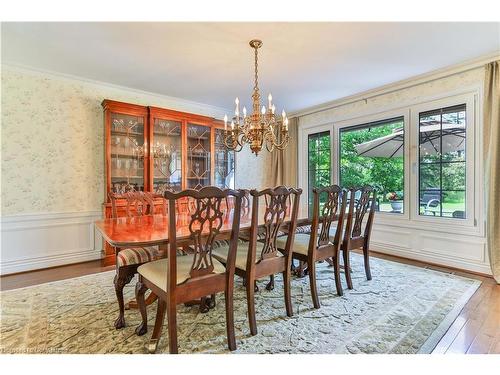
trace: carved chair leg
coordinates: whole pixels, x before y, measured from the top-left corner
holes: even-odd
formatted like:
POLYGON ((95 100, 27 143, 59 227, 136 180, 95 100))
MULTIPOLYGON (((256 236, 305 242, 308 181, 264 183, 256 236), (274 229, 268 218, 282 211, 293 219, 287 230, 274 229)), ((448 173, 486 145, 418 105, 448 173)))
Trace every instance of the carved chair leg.
POLYGON ((366 245, 364 246, 363 247, 364 263, 366 278, 367 276, 367 280, 371 280, 372 279, 369 261, 369 250, 367 246, 366 245))
POLYGON ((267 291, 273 290, 275 286, 274 279, 274 275, 270 275, 270 280, 268 284, 266 286, 266 290, 269 290, 267 291))
POLYGON ((147 313, 145 297, 145 293, 148 289, 144 284, 138 281, 135 288, 135 294, 138 308, 141 315, 142 321, 140 325, 136 328, 135 333, 139 336, 144 335, 147 331, 147 313))
POLYGON ((155 323, 152 335, 147 347, 148 352, 152 354, 156 352, 157 347, 159 340, 162 331, 166 308, 166 302, 159 297, 158 302, 155 323))
POLYGON ((227 337, 229 350, 232 351, 236 350, 235 330, 234 327, 234 319, 233 296, 233 291, 231 287, 231 290, 225 292, 226 319, 227 337))
POLYGON ((288 270, 284 272, 283 271, 284 288, 285 302, 286 312, 288 317, 292 317, 293 316, 293 312, 291 298, 291 272, 292 271, 288 270))
POLYGON ((248 282, 247 280, 246 290, 247 294, 248 316, 250 328, 250 331, 251 335, 256 335, 257 333, 256 318, 255 311, 255 307, 254 292, 255 294, 254 283, 256 281, 248 282))
POLYGON ((340 273, 340 263, 339 261, 340 251, 337 251, 337 253, 335 257, 333 257, 333 262, 334 276, 336 288, 338 296, 342 296, 343 295, 343 291, 341 282, 340 273))
POLYGON ((315 261, 313 260, 309 260, 308 265, 308 271, 310 284, 311 294, 313 302, 314 308, 318 309, 321 307, 320 306, 317 289, 316 278, 315 261))
POLYGON ((134 273, 125 271, 125 270, 118 269, 116 274, 114 278, 114 283, 117 300, 119 307, 119 315, 114 324, 115 328, 118 329, 125 327, 125 322, 124 313, 125 307, 123 294, 123 290, 124 286, 130 282, 134 275, 134 273))
POLYGON ((348 249, 343 249, 343 250, 344 269, 346 278, 348 289, 353 289, 353 286, 351 276, 350 258, 350 254, 348 249))
POLYGON ((177 331, 176 306, 175 301, 170 301, 167 305, 167 314, 168 326, 169 344, 169 348, 170 354, 178 354, 177 331))

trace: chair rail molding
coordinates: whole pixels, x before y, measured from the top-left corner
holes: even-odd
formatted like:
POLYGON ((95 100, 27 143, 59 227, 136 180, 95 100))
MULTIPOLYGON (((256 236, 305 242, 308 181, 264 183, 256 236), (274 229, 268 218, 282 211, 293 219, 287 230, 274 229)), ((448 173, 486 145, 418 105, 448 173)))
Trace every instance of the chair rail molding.
POLYGON ((7 215, 1 218, 1 245, 0 274, 3 275, 62 265, 100 259, 102 255, 102 238, 99 233, 95 231, 94 221, 102 218, 102 211, 87 211, 83 212, 67 212, 7 215))

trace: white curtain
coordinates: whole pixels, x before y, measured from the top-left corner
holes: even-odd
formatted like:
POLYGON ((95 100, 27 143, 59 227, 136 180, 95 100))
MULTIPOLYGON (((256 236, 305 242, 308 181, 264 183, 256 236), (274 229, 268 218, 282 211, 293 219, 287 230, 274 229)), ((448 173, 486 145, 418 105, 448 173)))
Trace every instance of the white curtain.
POLYGON ((492 273, 497 283, 500 283, 500 61, 496 61, 486 65, 485 76, 484 111, 484 132, 485 172, 485 180, 486 184, 485 189, 486 211, 487 243, 492 273))
POLYGON ((272 181, 273 186, 284 185, 290 187, 297 187, 297 162, 298 152, 297 148, 298 126, 298 118, 291 118, 289 121, 289 136, 290 138, 288 146, 282 151, 274 150, 271 155, 272 181))

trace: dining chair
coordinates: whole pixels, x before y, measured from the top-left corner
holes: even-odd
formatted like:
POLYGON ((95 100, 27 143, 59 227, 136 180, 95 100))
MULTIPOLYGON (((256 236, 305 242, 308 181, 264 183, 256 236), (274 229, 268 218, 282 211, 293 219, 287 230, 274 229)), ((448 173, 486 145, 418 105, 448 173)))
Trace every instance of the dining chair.
MULTIPOLYGON (((139 266, 147 262, 159 259, 163 256, 163 252, 158 245, 149 247, 115 248, 115 263, 116 273, 114 279, 114 286, 119 308, 119 315, 114 324, 115 328, 118 329, 125 327, 125 321, 124 314, 125 306, 123 294, 123 289, 133 278, 136 273, 139 266)), ((109 193, 109 199, 112 205, 111 210, 112 218, 141 216, 153 214, 155 209, 154 198, 161 198, 163 202, 160 206, 160 211, 164 216, 166 213, 166 202, 163 198, 152 193, 137 191, 131 191, 121 194, 109 193)))
MULTIPOLYGON (((294 241, 292 245, 292 258, 307 265, 312 299, 315 309, 320 307, 317 288, 316 273, 316 262, 332 259, 333 270, 337 294, 341 296, 343 292, 340 277, 340 266, 339 259, 343 225, 346 206, 346 195, 342 189, 336 185, 313 189, 313 205, 311 231, 308 233, 296 233, 294 241), (319 203, 324 196, 324 203, 319 203), (333 228, 333 236, 331 231, 333 228)), ((278 247, 282 249, 286 246, 287 238, 282 236, 277 242, 278 247)))
MULTIPOLYGON (((290 248, 296 228, 300 194, 302 190, 281 186, 260 191, 255 190, 249 191, 252 198, 251 227, 249 241, 239 241, 238 246, 234 272, 239 276, 244 278, 247 297, 248 315, 251 335, 257 335, 255 304, 255 284, 256 280, 279 273, 283 273, 285 305, 287 316, 293 316, 291 298, 291 259, 290 248), (279 252, 276 244, 277 236, 288 214, 290 218, 290 230, 292 234, 284 247, 283 253, 279 252), (263 196, 265 203, 262 222, 259 224, 259 201, 263 196), (262 241, 258 239, 259 226, 263 227, 262 241), (290 195, 293 195, 293 205, 291 205, 290 195)), ((226 246, 221 246, 214 250, 214 256, 223 263, 229 263, 230 249, 226 246)))
POLYGON ((369 261, 369 247, 374 216, 376 203, 376 192, 374 188, 369 186, 358 188, 352 188, 348 190, 350 194, 349 202, 349 206, 344 234, 341 249, 343 256, 346 281, 349 289, 353 288, 350 263, 350 251, 355 249, 362 248, 363 253, 365 273, 368 281, 372 279, 369 261), (353 198, 358 195, 357 199, 353 198), (365 217, 367 220, 364 222, 365 217))
POLYGON ((224 291, 225 297, 226 322, 228 346, 231 351, 236 349, 234 328, 233 301, 234 275, 240 219, 242 192, 234 190, 222 190, 216 187, 210 186, 198 190, 188 189, 178 193, 166 192, 165 197, 168 201, 169 210, 168 217, 168 254, 167 258, 143 264, 138 269, 139 279, 136 285, 136 298, 143 322, 136 329, 136 335, 144 335, 147 331, 147 316, 145 300, 145 293, 148 288, 158 297, 157 313, 154 327, 148 350, 151 354, 156 351, 166 312, 168 324, 169 349, 170 353, 178 353, 176 305, 224 291), (185 197, 192 198, 195 205, 195 211, 189 215, 190 219, 187 225, 179 225, 176 219, 175 206, 177 201, 185 197), (212 256, 214 243, 230 231, 228 258, 225 266, 212 256), (224 212, 222 203, 229 195, 235 199, 234 207, 229 214, 224 212), (180 243, 188 243, 192 251, 185 255, 177 256, 177 249, 180 243))

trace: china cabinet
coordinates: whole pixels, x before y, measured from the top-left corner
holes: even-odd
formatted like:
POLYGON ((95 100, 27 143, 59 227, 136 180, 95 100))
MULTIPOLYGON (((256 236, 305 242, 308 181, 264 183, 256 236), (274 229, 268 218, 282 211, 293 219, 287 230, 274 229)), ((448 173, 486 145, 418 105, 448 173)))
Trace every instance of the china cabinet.
MULTIPOLYGON (((152 192, 159 195, 154 208, 161 210, 161 197, 166 190, 177 191, 188 188, 199 189, 204 186, 213 185, 223 188, 234 188, 235 160, 234 151, 227 150, 223 143, 223 123, 210 117, 149 106, 143 106, 108 100, 104 100, 102 104, 104 112, 105 148, 105 176, 106 188, 103 207, 105 218, 111 217, 111 207, 108 196, 110 192, 120 194, 131 190, 152 192)), ((114 264, 114 250, 105 244, 104 265, 114 264)), ((118 202, 118 213, 123 212, 118 202)))

